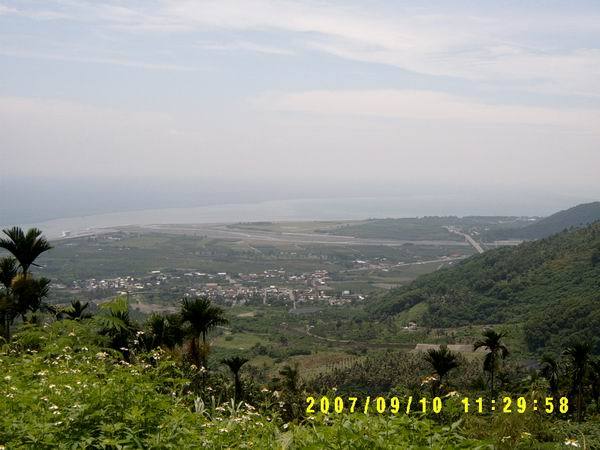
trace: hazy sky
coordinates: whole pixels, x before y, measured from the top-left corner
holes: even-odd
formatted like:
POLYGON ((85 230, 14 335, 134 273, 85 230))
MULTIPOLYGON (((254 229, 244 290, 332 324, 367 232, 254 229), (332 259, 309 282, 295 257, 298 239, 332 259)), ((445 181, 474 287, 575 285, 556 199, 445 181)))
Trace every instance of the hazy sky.
POLYGON ((248 185, 294 186, 300 196, 304 184, 335 186, 338 193, 344 186, 389 187, 435 185, 443 189, 493 189, 530 190, 582 200, 600 198, 600 1, 300 1, 274 0, 156 1, 0 0, 0 122, 1 188, 8 192, 8 179, 25 176, 57 183, 70 179, 110 180, 131 177, 147 180, 212 183, 235 186, 241 193, 248 185))

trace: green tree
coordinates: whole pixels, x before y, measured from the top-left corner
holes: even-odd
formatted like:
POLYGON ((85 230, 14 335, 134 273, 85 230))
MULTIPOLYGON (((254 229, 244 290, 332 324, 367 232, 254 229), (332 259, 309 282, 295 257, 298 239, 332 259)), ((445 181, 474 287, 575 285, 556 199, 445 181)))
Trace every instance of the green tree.
POLYGON ((596 404, 597 411, 600 412, 600 358, 594 358, 590 363, 590 378, 592 394, 592 397, 596 404))
POLYGON ((177 314, 162 315, 154 313, 156 314, 151 315, 147 322, 147 328, 150 335, 150 340, 149 344, 153 348, 161 346, 165 346, 171 349, 183 342, 184 334, 181 315, 177 314))
POLYGON ((548 381, 551 393, 554 395, 558 393, 560 378, 560 365, 558 361, 553 356, 549 355, 544 355, 540 361, 540 374, 548 381))
POLYGON ((279 372, 282 377, 281 381, 283 388, 292 394, 298 393, 301 388, 300 374, 299 369, 299 364, 296 362, 293 366, 289 365, 284 366, 279 372))
POLYGON ((498 333, 493 330, 487 330, 483 332, 484 339, 476 342, 474 346, 474 350, 481 348, 489 350, 484 359, 483 367, 484 371, 490 373, 490 388, 491 398, 495 398, 495 375, 497 372, 499 366, 500 360, 504 360, 509 354, 508 348, 503 344, 502 340, 506 335, 506 333, 498 333))
POLYGON ((438 349, 428 349, 425 359, 431 366, 439 378, 439 386, 443 384, 444 379, 449 373, 453 369, 459 366, 458 356, 454 353, 448 350, 447 346, 443 345, 438 349))
POLYGON ((243 396, 242 386, 240 376, 239 374, 242 367, 249 360, 240 356, 235 356, 222 360, 222 363, 228 366, 232 373, 234 377, 234 383, 235 391, 234 400, 237 401, 241 400, 243 396))
POLYGON ((209 299, 205 298, 198 298, 193 300, 185 299, 182 302, 181 317, 184 323, 189 324, 190 346, 190 356, 193 362, 199 365, 206 366, 207 358, 209 347, 206 341, 206 335, 214 327, 228 323, 227 319, 225 318, 223 309, 213 305, 209 299), (202 340, 202 349, 199 349, 198 340, 201 336, 202 340))
POLYGON ((3 287, 3 289, 0 293, 0 332, 6 340, 10 340, 10 327, 15 315, 15 311, 14 298, 12 294, 12 283, 18 272, 18 265, 16 259, 12 257, 4 257, 0 259, 0 283, 3 287))
POLYGON ((592 350, 592 345, 588 342, 574 342, 564 350, 564 355, 569 359, 572 379, 571 393, 575 396, 577 420, 582 422, 585 410, 584 401, 584 386, 586 378, 592 350))
POLYGON ((79 320, 89 318, 92 316, 84 311, 89 307, 89 303, 83 303, 78 300, 75 301, 72 301, 70 306, 63 311, 71 320, 79 320))
POLYGON ((12 295, 14 299, 14 313, 21 316, 23 322, 27 322, 27 311, 34 313, 30 319, 31 323, 36 321, 35 313, 39 310, 50 310, 42 301, 48 296, 49 290, 50 280, 46 278, 35 278, 19 274, 13 279, 12 286, 12 295))
POLYGON ((29 229, 26 233, 19 227, 14 227, 9 229, 4 229, 3 232, 8 238, 0 238, 0 248, 4 248, 14 256, 20 265, 23 275, 27 276, 30 266, 35 265, 35 260, 43 253, 53 248, 42 235, 42 231, 36 228, 29 229))
MULTIPOLYGON (((101 305, 101 312, 94 317, 101 328, 101 334, 108 336, 111 340, 111 347, 118 350, 127 349, 128 340, 134 330, 134 326, 129 314, 129 306, 126 299, 122 297, 118 297, 113 300, 101 305)), ((124 350, 126 358, 128 355, 128 350, 124 350)))

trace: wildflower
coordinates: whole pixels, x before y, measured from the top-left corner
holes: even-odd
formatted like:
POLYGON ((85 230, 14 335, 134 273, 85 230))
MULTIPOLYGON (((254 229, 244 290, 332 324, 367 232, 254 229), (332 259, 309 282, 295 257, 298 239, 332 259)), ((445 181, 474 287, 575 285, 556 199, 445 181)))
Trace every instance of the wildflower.
POLYGON ((197 370, 197 366, 195 364, 191 364, 190 369, 194 371, 197 370))
POLYGON ((138 337, 143 335, 146 334, 142 331, 138 331, 136 334, 137 337, 138 335, 138 337))
POLYGON ((335 387, 333 387, 332 390, 333 392, 337 392, 338 389, 335 387))
POLYGON ((576 439, 566 439, 564 443, 567 446, 580 447, 580 445, 576 439))
POLYGON ((283 429, 287 429, 289 427, 289 423, 285 423, 283 426, 283 429))
POLYGON ((84 351, 88 351, 88 348, 86 347, 82 347, 81 350, 84 351))
POLYGON ((429 376, 425 378, 424 378, 421 383, 421 386, 423 386, 435 381, 437 381, 437 377, 435 376, 429 376))
POLYGON ((445 397, 455 397, 461 395, 456 391, 452 391, 448 393, 445 397))
POLYGON ((50 406, 49 409, 55 411, 53 410, 58 410, 58 406, 57 406, 53 404, 53 405, 50 406))
POLYGON ((11 380, 11 376, 8 375, 4 377, 5 382, 6 381, 10 381, 11 380))
POLYGON ((96 358, 101 360, 105 359, 108 355, 108 353, 104 352, 99 352, 96 354, 96 358))
POLYGON ((223 433, 227 433, 228 431, 228 430, 224 428, 220 428, 222 429, 219 429, 219 432, 223 433))
POLYGON ((529 438, 533 435, 531 433, 527 432, 522 432, 521 434, 521 438, 529 438))
POLYGON ((53 411, 53 415, 60 415, 61 414, 60 411, 53 411))
POLYGON ((247 409, 251 411, 253 411, 255 408, 251 405, 245 402, 244 404, 247 409))
POLYGON ((508 440, 512 439, 512 436, 505 436, 501 438, 501 442, 503 442, 503 443, 507 441, 508 440))
POLYGON ((68 336, 72 337, 76 336, 76 335, 73 331, 69 333, 68 336))
POLYGON ((269 389, 265 387, 264 386, 261 390, 262 394, 263 393, 269 392, 269 389))
POLYGON ((279 392, 275 390, 272 395, 277 398, 279 398, 280 397, 280 393, 279 392))

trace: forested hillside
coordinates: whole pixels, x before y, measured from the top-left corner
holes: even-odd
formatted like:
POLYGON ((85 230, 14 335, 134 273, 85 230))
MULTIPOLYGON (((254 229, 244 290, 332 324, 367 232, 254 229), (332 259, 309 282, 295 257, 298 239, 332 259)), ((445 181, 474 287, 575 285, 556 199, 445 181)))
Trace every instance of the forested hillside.
POLYGON ((544 238, 567 229, 574 228, 579 228, 590 224, 600 220, 600 202, 594 202, 590 203, 582 204, 556 213, 527 226, 511 229, 499 229, 491 230, 486 236, 486 240, 511 239, 515 238, 529 240, 544 238))
POLYGON ((585 228, 571 231, 566 231, 542 240, 524 243, 517 247, 496 249, 470 258, 455 267, 424 276, 407 286, 392 290, 371 306, 371 313, 377 317, 394 315, 420 304, 426 305, 421 316, 421 324, 432 327, 449 327, 473 324, 524 323, 527 343, 530 351, 540 351, 546 347, 555 349, 572 339, 577 338, 594 340, 595 353, 600 353, 600 344, 598 337, 600 330, 600 221, 585 228))

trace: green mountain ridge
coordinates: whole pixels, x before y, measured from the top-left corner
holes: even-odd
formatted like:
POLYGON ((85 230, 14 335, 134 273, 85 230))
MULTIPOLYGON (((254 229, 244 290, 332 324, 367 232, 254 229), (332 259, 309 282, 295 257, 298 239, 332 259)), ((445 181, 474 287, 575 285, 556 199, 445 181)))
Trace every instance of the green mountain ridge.
POLYGON ((594 351, 600 354, 600 225, 600 221, 584 228, 562 232, 545 239, 524 243, 516 247, 493 250, 469 258, 453 267, 420 277, 409 285, 389 291, 370 306, 370 313, 375 317, 393 316, 419 305, 422 311, 419 324, 430 327, 453 327, 474 324, 490 324, 523 323, 527 347, 533 352, 558 349, 572 339, 594 340, 594 351))
POLYGON ((560 211, 526 226, 509 229, 498 229, 492 230, 485 235, 486 240, 518 239, 531 240, 544 238, 571 228, 580 228, 600 220, 600 201, 590 203, 580 204, 568 209, 560 211))

